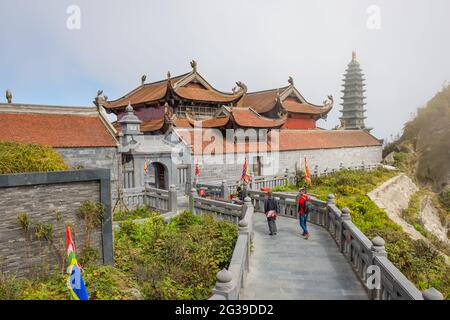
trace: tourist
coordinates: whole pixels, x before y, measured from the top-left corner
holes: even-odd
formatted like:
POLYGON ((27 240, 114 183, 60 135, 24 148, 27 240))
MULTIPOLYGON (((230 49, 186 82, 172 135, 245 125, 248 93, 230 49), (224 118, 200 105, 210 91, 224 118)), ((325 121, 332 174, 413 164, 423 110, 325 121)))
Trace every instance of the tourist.
POLYGON ((279 209, 278 204, 275 199, 274 199, 271 191, 269 191, 265 200, 264 205, 264 212, 265 212, 268 223, 270 235, 276 235, 277 233, 276 218, 279 212, 279 209))
POLYGON ((300 227, 301 227, 303 231, 302 236, 307 240, 309 237, 309 233, 307 227, 308 210, 308 206, 307 201, 310 201, 310 197, 308 196, 305 188, 301 188, 299 191, 300 195, 299 196, 298 203, 299 205, 298 210, 300 227))

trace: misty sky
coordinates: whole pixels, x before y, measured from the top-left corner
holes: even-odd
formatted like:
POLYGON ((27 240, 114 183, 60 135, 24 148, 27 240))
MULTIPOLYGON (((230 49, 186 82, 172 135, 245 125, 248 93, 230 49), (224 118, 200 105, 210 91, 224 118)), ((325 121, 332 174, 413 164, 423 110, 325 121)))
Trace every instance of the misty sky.
POLYGON ((230 91, 237 81, 242 81, 253 91, 285 86, 289 75, 293 77, 297 88, 309 102, 320 104, 329 93, 335 97, 335 106, 326 122, 320 121, 319 126, 331 128, 339 123, 342 77, 354 49, 366 76, 367 114, 366 126, 374 127, 373 133, 379 138, 386 138, 401 131, 403 125, 415 110, 431 98, 450 77, 450 0, 409 1, 397 0, 376 1, 354 0, 274 1, 187 1, 39 0, 0 0, 0 101, 5 102, 4 91, 8 88, 13 91, 14 102, 89 106, 99 88, 112 100, 120 97, 138 85, 142 74, 147 74, 147 82, 164 79, 168 70, 174 75, 190 71, 189 60, 196 59, 200 73, 219 90, 230 91), (69 5, 78 5, 81 10, 81 30, 69 30, 65 24, 69 16, 66 12, 69 5), (367 21, 371 15, 366 11, 372 4, 380 7, 380 29, 368 29, 367 21))

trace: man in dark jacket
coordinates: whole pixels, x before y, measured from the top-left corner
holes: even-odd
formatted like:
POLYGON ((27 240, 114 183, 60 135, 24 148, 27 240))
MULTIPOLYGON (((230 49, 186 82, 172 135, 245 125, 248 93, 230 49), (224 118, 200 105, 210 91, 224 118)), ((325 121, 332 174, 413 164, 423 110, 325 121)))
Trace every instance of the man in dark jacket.
POLYGON ((275 199, 274 199, 271 191, 269 191, 265 200, 264 205, 264 211, 266 215, 268 223, 270 235, 277 235, 276 216, 277 216, 279 212, 279 208, 278 204, 275 199))

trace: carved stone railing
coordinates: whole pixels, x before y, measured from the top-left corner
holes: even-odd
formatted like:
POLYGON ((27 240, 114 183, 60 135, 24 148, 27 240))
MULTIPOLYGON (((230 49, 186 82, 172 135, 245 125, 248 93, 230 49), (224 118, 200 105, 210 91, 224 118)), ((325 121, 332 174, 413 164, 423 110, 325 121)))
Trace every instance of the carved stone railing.
POLYGON ((139 188, 133 188, 123 189, 121 194, 122 200, 128 210, 133 210, 140 206, 145 205, 157 211, 162 213, 171 211, 176 213, 177 207, 177 191, 175 185, 172 185, 169 190, 158 189, 153 187, 139 188))
POLYGON ((115 191, 112 195, 113 199, 117 199, 121 197, 124 205, 125 205, 127 209, 132 210, 138 207, 143 205, 145 202, 145 188, 129 188, 125 189, 122 189, 120 197, 115 191))
MULTIPOLYGON (((229 196, 232 194, 236 194, 238 186, 242 185, 242 180, 235 180, 231 181, 223 180, 222 182, 214 183, 196 183, 194 187, 198 190, 203 189, 206 196, 215 199, 229 200, 229 196)), ((287 171, 283 174, 274 175, 268 176, 251 176, 250 179, 249 190, 259 190, 263 187, 268 187, 273 188, 278 186, 282 186, 288 184, 295 184, 295 173, 287 171)))
POLYGON ((208 214, 212 214, 216 215, 219 219, 228 220, 237 223, 245 216, 246 209, 245 204, 243 205, 234 204, 229 202, 210 199, 199 197, 196 189, 192 189, 189 200, 189 210, 197 214, 203 213, 208 214))
MULTIPOLYGON (((433 299, 438 300, 444 297, 433 287, 422 293, 388 260, 384 245, 384 240, 378 236, 370 240, 354 225, 348 208, 339 209, 334 203, 334 195, 329 194, 327 202, 311 197, 308 221, 326 228, 336 243, 340 251, 350 264, 367 291, 370 298, 376 300, 412 300, 433 299)), ((297 218, 297 199, 295 195, 282 193, 272 193, 280 207, 280 215, 297 218), (290 213, 295 207, 295 214, 290 213)), ((264 192, 250 191, 249 196, 253 199, 256 211, 263 211, 264 192)))
POLYGON ((251 203, 251 199, 247 197, 244 202, 243 209, 244 214, 238 225, 239 227, 239 233, 228 269, 224 269, 219 272, 216 277, 216 284, 213 290, 213 294, 209 300, 238 300, 241 290, 244 286, 247 275, 249 271, 249 263, 251 252, 251 244, 253 240, 252 220, 253 218, 254 209, 251 203))

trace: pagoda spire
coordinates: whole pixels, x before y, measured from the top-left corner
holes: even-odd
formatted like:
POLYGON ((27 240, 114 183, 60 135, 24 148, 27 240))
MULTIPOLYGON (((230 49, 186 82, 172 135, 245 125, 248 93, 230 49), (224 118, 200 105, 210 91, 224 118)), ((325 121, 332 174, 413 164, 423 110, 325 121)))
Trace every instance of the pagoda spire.
POLYGON ((341 120, 341 128, 353 130, 364 129, 371 130, 365 127, 364 119, 367 119, 364 115, 366 109, 364 109, 364 100, 367 98, 364 96, 365 78, 359 63, 356 58, 356 52, 352 51, 352 59, 348 66, 344 75, 343 84, 344 90, 340 91, 343 93, 342 101, 343 99, 342 107, 342 115, 339 119, 341 120))

